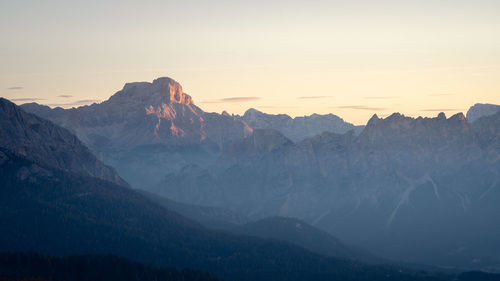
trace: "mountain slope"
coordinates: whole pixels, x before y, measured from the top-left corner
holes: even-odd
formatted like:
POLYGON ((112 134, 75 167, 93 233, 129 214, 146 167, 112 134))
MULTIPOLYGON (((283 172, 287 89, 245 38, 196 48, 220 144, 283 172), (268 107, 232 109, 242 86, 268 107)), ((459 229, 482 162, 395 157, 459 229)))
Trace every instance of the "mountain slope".
POLYGON ((174 201, 156 194, 144 191, 138 191, 143 195, 152 201, 163 207, 176 212, 187 218, 188 218, 201 224, 205 227, 211 229, 220 229, 225 230, 234 228, 234 227, 248 222, 247 218, 231 211, 227 209, 186 204, 174 201))
POLYGON ((152 264, 181 268, 188 267, 211 272, 228 280, 303 280, 307 279, 322 280, 340 279, 345 280, 451 280, 451 276, 430 275, 415 272, 398 267, 372 267, 353 262, 324 258, 288 244, 248 237, 210 232, 172 212, 154 204, 136 192, 101 180, 43 167, 3 150, 0 171, 3 186, 0 192, 0 230, 2 234, 0 241, 0 251, 35 251, 56 255, 81 254, 114 254, 152 264))
POLYGON ((350 248, 331 235, 304 222, 294 218, 276 217, 268 217, 254 222, 250 222, 240 226, 236 226, 231 230, 237 233, 264 238, 269 238, 288 242, 300 246, 313 252, 328 256, 353 259, 368 262, 374 262, 378 260, 375 257, 356 249, 350 248))
POLYGON ((31 114, 25 112, 17 106, 6 99, 0 98, 0 146, 14 152, 22 155, 35 162, 50 166, 59 169, 67 170, 77 173, 96 177, 116 183, 116 184, 127 185, 118 175, 113 169, 103 164, 73 135, 67 130, 55 125, 48 121, 31 114))

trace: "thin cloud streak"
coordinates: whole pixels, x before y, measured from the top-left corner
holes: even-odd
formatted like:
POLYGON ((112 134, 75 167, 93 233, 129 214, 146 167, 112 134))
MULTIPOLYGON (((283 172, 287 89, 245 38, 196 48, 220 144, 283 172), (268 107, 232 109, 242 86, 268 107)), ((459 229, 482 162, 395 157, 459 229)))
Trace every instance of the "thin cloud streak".
POLYGON ((94 103, 99 103, 102 101, 100 100, 86 99, 88 100, 79 100, 69 103, 59 103, 47 104, 48 106, 53 107, 61 107, 65 108, 72 107, 76 107, 93 104, 94 103))
POLYGON ((396 99, 400 97, 396 96, 366 96, 368 97, 364 97, 364 99, 368 99, 381 100, 392 99, 396 99))
POLYGON ((298 106, 275 106, 271 105, 265 106, 265 105, 263 106, 255 106, 258 108, 271 108, 269 109, 276 108, 301 108, 298 106))
POLYGON ((7 90, 21 90, 25 88, 21 86, 15 86, 7 88, 7 90))
POLYGON ((422 109, 419 111, 432 112, 438 112, 455 111, 461 111, 464 109, 448 108, 439 108, 437 109, 422 109))
POLYGON ((441 96, 453 96, 456 94, 447 93, 443 93, 439 94, 440 93, 436 94, 429 94, 428 96, 436 97, 441 96))
POLYGON ((300 96, 302 97, 298 97, 298 99, 319 99, 332 98, 332 96, 300 96))
POLYGON ((65 98, 69 98, 74 97, 72 95, 62 94, 63 95, 58 95, 58 97, 65 98))
POLYGON ((388 108, 373 107, 360 105, 350 105, 348 106, 338 106, 335 108, 346 109, 364 110, 379 111, 384 111, 388 109, 388 108))
POLYGON ((256 101, 262 99, 259 97, 230 97, 229 98, 225 98, 214 100, 210 100, 200 102, 202 103, 232 103, 247 102, 256 101))
POLYGON ((9 99, 13 102, 31 102, 44 100, 46 99, 40 98, 15 98, 13 99, 9 99))

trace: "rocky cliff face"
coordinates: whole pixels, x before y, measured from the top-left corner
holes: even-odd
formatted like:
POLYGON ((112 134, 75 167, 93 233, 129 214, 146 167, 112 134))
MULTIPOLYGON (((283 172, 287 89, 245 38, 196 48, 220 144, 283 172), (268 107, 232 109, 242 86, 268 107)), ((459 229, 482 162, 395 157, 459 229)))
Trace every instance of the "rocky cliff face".
POLYGON ((118 92, 102 103, 64 110, 58 108, 51 110, 46 107, 33 104, 22 105, 25 109, 57 123, 75 132, 78 137, 96 151, 112 147, 116 149, 131 149, 139 146, 159 144, 178 145, 210 143, 220 146, 234 139, 243 137, 252 131, 242 122, 238 121, 231 117, 222 115, 213 116, 204 112, 194 104, 192 98, 183 92, 182 86, 171 78, 158 78, 151 83, 145 82, 127 83, 122 90, 118 92), (224 128, 226 134, 222 137, 215 132, 224 128), (234 123, 229 128, 226 123, 234 123))
POLYGON ((290 116, 283 114, 274 115, 264 113, 252 108, 246 111, 244 115, 237 117, 255 129, 272 129, 280 131, 281 133, 294 142, 298 142, 302 140, 325 132, 344 133, 350 130, 354 130, 357 134, 361 131, 363 126, 355 126, 332 114, 323 115, 315 114, 308 116, 292 118, 290 116))
MULTIPOLYGON (((6 99, 0 98, 0 147, 8 150, 15 154, 23 156, 30 160, 43 165, 62 170, 99 178, 118 184, 128 186, 114 170, 101 162, 72 134, 67 130, 56 125, 51 122, 25 112, 17 106, 6 99)), ((27 175, 30 171, 26 170, 27 175)))
POLYGON ((498 112, 500 112, 500 105, 490 104, 482 104, 478 103, 471 107, 470 107, 466 115, 469 122, 474 122, 480 118, 484 116, 488 116, 493 115, 498 112))

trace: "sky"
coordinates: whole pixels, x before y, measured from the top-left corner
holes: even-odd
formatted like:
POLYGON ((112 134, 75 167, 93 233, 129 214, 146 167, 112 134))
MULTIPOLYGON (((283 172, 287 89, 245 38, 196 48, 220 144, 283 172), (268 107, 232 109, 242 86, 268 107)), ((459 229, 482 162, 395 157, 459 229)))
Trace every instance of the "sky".
POLYGON ((382 117, 398 112, 410 116, 435 116, 442 111, 448 116, 465 111, 475 103, 500 103, 500 0, 422 0, 280 1, 240 1, 236 0, 202 1, 114 1, 0 0, 0 95, 19 104, 33 101, 51 106, 71 107, 102 101, 121 89, 126 82, 147 81, 166 76, 176 79, 199 107, 207 111, 240 114, 252 107, 268 113, 285 113, 293 116, 333 113, 352 123, 363 124, 375 113, 382 117))

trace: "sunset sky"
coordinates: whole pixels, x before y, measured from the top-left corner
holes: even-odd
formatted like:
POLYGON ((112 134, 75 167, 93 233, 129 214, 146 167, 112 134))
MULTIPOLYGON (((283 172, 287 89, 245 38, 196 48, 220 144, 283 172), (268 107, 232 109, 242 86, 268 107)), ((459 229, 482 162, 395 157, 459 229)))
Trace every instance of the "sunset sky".
POLYGON ((333 113, 354 124, 364 124, 374 112, 383 117, 395 111, 412 116, 435 116, 442 110, 449 116, 476 103, 500 103, 500 0, 383 1, 260 1, 125 1, 46 1, 0 0, 0 95, 19 103, 34 101, 47 105, 69 107, 107 99, 127 82, 150 81, 158 77, 167 76, 178 80, 203 110, 241 114, 250 107, 271 113, 286 113, 293 116, 308 115, 314 113, 333 113))

